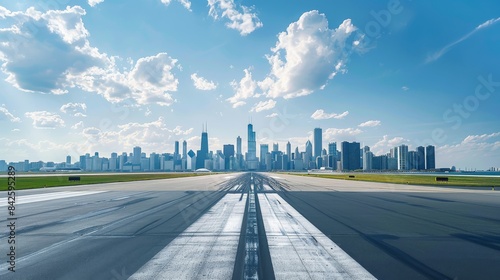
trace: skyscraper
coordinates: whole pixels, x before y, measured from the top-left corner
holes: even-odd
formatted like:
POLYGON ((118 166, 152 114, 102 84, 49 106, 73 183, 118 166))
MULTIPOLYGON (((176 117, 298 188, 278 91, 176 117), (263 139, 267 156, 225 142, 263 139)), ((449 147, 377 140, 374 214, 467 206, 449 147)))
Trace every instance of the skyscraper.
POLYGON ((408 170, 409 166, 408 165, 408 146, 403 144, 397 147, 397 156, 398 166, 398 170, 408 170))
POLYGON ((435 146, 429 145, 426 148, 426 169, 428 170, 435 169, 435 146))
POLYGON ((207 133, 205 126, 203 130, 201 137, 201 148, 198 152, 197 156, 196 157, 196 169, 203 168, 205 167, 205 160, 209 158, 208 136, 208 131, 207 133))
POLYGON ((341 143, 341 167, 343 171, 351 171, 355 170, 360 169, 360 143, 356 142, 348 143, 350 142, 345 141, 341 143))
POLYGON ((226 144, 228 145, 223 145, 224 163, 224 169, 226 170, 230 170, 230 163, 232 158, 234 158, 234 145, 230 144, 226 144))
POLYGON ((292 159, 291 152, 291 143, 288 141, 286 145, 286 154, 288 155, 288 159, 290 160, 292 159))
MULTIPOLYGON (((312 143, 308 140, 306 143, 306 149, 305 154, 303 159, 304 167, 308 169, 312 167, 313 168, 311 165, 311 163, 313 153, 313 148, 312 143)), ((316 161, 312 161, 314 164, 315 162, 316 161)))
POLYGON ((242 155, 242 140, 240 136, 238 136, 237 139, 237 147, 236 154, 238 155, 242 155))
POLYGON ((258 167, 258 163, 256 155, 256 138, 255 133, 253 130, 253 126, 252 124, 248 124, 248 150, 246 159, 247 161, 247 169, 252 170, 256 170, 258 167))
POLYGON ((179 149, 179 141, 175 141, 174 144, 174 160, 178 160, 180 158, 179 149))
POLYGON ((373 154, 368 146, 365 146, 362 151, 363 151, 363 170, 366 171, 370 171, 372 170, 373 154))
POLYGON ((417 165, 416 169, 419 170, 424 170, 425 168, 425 148, 422 146, 418 146, 416 152, 417 150, 417 165))
POLYGON ((141 161, 141 147, 137 146, 133 148, 133 153, 132 164, 136 165, 140 165, 141 161))
POLYGON ((279 144, 277 143, 273 143, 273 152, 278 152, 279 150, 279 144))
POLYGON ((314 159, 315 161, 317 157, 321 157, 322 147, 322 129, 320 128, 315 128, 314 131, 314 140, 313 138, 314 144, 314 159))
POLYGON ((268 144, 261 144, 260 147, 260 169, 265 170, 266 170, 266 156, 269 152, 269 149, 268 144))
POLYGON ((186 140, 183 141, 182 158, 185 159, 187 158, 187 144, 186 140))

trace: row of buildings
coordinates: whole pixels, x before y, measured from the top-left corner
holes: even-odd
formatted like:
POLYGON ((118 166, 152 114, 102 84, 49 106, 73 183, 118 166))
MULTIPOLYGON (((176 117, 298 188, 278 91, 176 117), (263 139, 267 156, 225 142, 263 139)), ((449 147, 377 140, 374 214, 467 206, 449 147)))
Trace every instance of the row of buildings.
POLYGON ((253 124, 248 124, 247 152, 242 154, 242 139, 239 135, 236 139, 236 147, 232 144, 223 145, 222 150, 210 151, 208 140, 208 132, 204 128, 201 137, 200 149, 195 151, 188 149, 186 140, 182 142, 182 151, 180 141, 175 141, 173 153, 152 153, 147 156, 140 147, 134 147, 131 153, 111 153, 110 157, 101 157, 97 151, 94 155, 87 154, 79 156, 78 162, 72 163, 72 157, 67 156, 66 161, 61 163, 47 162, 31 162, 27 161, 7 163, 0 159, 0 171, 6 170, 8 165, 12 165, 19 171, 36 171, 77 170, 97 172, 110 171, 136 172, 141 171, 190 171, 204 168, 210 170, 231 171, 254 170, 268 171, 277 170, 297 170, 324 169, 342 171, 354 171, 358 170, 371 171, 386 171, 435 170, 435 146, 419 147, 414 151, 409 151, 407 144, 392 148, 388 154, 375 156, 368 146, 361 147, 360 143, 343 141, 338 147, 336 142, 328 143, 327 149, 323 147, 322 128, 314 128, 313 142, 309 141, 305 142, 305 150, 301 152, 297 146, 293 151, 290 142, 286 143, 285 151, 281 151, 278 144, 272 144, 272 150, 268 144, 260 144, 260 153, 257 157, 256 133, 253 128, 253 124))

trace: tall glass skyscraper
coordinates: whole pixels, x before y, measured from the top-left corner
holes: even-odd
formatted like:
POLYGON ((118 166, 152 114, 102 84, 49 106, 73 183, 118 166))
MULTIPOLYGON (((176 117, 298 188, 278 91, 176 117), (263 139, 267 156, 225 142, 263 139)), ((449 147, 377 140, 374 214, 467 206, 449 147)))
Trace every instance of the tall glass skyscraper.
POLYGON ((204 128, 204 129, 201 136, 201 148, 198 152, 196 158, 196 167, 197 169, 206 167, 205 166, 205 159, 209 158, 208 136, 208 131, 207 133, 206 128, 204 128))
POLYGON ((237 139, 237 146, 236 144, 237 148, 236 153, 237 155, 241 155, 242 153, 242 140, 240 136, 238 136, 237 139))
POLYGON ((425 168, 425 148, 422 146, 418 146, 416 152, 417 150, 417 170, 424 170, 425 168))
POLYGON ((315 128, 314 131, 314 140, 313 138, 314 144, 314 161, 317 157, 321 157, 322 149, 322 129, 320 128, 315 128))
POLYGON ((250 170, 256 170, 258 167, 258 163, 256 155, 256 136, 254 131, 253 130, 253 126, 252 124, 248 124, 248 151, 246 156, 247 164, 247 169, 250 170))
POLYGON ((426 147, 426 169, 435 169, 435 147, 431 145, 430 145, 426 147))

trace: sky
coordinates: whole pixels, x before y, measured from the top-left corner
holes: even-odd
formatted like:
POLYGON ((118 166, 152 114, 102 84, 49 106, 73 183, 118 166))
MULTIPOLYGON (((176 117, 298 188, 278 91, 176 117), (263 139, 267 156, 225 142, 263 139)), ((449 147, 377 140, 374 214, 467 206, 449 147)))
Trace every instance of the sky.
POLYGON ((223 144, 236 144, 236 137, 241 135, 246 152, 247 124, 251 121, 257 134, 257 145, 278 143, 283 151, 287 141, 302 152, 315 127, 323 128, 323 148, 330 142, 356 141, 369 146, 376 155, 386 154, 393 147, 406 143, 412 151, 418 146, 435 145, 437 167, 456 167, 462 169, 500 167, 500 2, 494 0, 480 1, 418 1, 254 0, 164 0, 122 1, 100 0, 9 1, 1 0, 0 5, 0 158, 9 161, 65 161, 66 155, 74 157, 88 153, 108 157, 113 152, 132 152, 133 146, 140 146, 145 153, 173 153, 174 141, 187 141, 188 149, 199 150, 203 125, 207 124, 210 150, 221 150, 223 144))

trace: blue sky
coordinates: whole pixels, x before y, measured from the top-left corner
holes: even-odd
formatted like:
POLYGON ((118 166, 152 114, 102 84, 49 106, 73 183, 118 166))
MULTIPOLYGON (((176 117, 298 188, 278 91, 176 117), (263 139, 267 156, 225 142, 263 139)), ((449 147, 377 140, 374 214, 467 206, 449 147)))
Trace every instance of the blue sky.
POLYGON ((303 150, 315 127, 323 128, 324 145, 331 141, 357 141, 370 146, 376 155, 387 153, 394 145, 407 144, 411 148, 431 144, 437 147, 437 167, 481 168, 500 167, 500 55, 500 3, 496 1, 390 1, 208 0, 80 1, 58 0, 47 6, 39 1, 0 1, 0 87, 0 158, 9 161, 31 160, 64 161, 66 155, 76 156, 97 151, 104 157, 113 152, 131 152, 133 146, 140 145, 145 152, 172 152, 174 140, 188 140, 188 149, 199 149, 202 124, 207 122, 211 150, 222 149, 222 144, 235 144, 238 135, 246 142, 246 126, 251 119, 257 132, 258 144, 279 142, 282 149, 287 141, 303 150))

